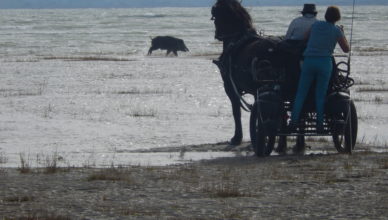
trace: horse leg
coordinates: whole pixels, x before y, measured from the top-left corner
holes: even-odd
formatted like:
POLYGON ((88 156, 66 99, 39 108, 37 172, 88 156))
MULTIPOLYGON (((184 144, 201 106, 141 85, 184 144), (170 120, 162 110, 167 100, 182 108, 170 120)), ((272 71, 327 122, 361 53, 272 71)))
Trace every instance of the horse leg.
POLYGON ((231 85, 227 85, 227 83, 224 83, 224 86, 226 93, 230 100, 231 101, 233 116, 235 124, 235 129, 234 136, 231 138, 230 143, 232 145, 237 145, 241 144, 243 135, 242 131, 241 114, 241 110, 239 97, 237 97, 234 93, 233 89, 231 85))
MULTIPOLYGON (((286 154, 287 150, 287 136, 279 136, 278 145, 276 149, 275 150, 277 153, 282 154, 286 154)), ((286 120, 282 120, 281 125, 282 126, 281 131, 286 131, 287 127, 287 122, 286 120)))
POLYGON ((156 50, 152 47, 150 47, 148 51, 148 55, 151 55, 153 50, 156 50))
POLYGON ((305 136, 298 136, 296 140, 296 144, 293 149, 293 152, 297 154, 303 154, 305 151, 306 146, 305 143, 305 136))
POLYGON ((287 152, 287 137, 285 136, 280 136, 278 142, 278 147, 274 150, 278 153, 282 155, 286 154, 287 152))
POLYGON ((173 51, 173 52, 175 56, 178 56, 178 54, 176 50, 173 51))
MULTIPOLYGON (((293 152, 296 154, 304 154, 306 146, 305 143, 305 136, 297 136, 296 141, 296 143, 294 147, 293 148, 293 152)), ((305 128, 303 123, 300 127, 302 133, 304 133, 305 128)))
POLYGON ((233 145, 238 145, 242 143, 242 138, 243 136, 242 131, 241 114, 241 110, 239 100, 237 100, 233 99, 232 101, 231 99, 233 115, 235 124, 235 130, 234 135, 230 141, 230 144, 233 145))

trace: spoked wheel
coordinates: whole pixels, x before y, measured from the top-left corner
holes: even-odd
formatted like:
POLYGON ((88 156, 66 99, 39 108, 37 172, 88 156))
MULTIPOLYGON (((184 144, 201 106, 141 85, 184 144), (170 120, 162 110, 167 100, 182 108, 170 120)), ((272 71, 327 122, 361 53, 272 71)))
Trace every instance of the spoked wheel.
POLYGON ((336 120, 340 126, 334 125, 333 132, 333 139, 335 147, 339 153, 351 153, 354 148, 356 142, 357 136, 358 126, 358 122, 356 109, 353 101, 350 99, 349 107, 344 109, 340 114, 336 120))
POLYGON ((251 143, 256 156, 260 157, 265 156, 269 156, 273 150, 274 148, 276 136, 274 135, 270 135, 270 128, 267 126, 270 126, 270 123, 266 122, 260 115, 260 111, 256 103, 255 103, 252 109, 250 119, 250 129, 251 143))

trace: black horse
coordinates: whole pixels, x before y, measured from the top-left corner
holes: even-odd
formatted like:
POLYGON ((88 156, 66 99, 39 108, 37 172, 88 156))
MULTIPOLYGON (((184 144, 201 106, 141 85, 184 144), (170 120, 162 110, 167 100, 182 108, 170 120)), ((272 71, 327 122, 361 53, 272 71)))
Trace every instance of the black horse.
POLYGON ((215 38, 223 43, 223 51, 218 60, 213 61, 219 68, 224 84, 225 91, 231 102, 235 126, 235 131, 230 143, 232 145, 237 145, 241 143, 243 137, 241 119, 241 107, 245 105, 241 95, 248 93, 254 95, 259 85, 254 81, 254 76, 253 72, 266 72, 259 69, 263 66, 263 69, 267 68, 266 63, 270 63, 272 69, 282 70, 285 71, 285 76, 289 86, 284 94, 295 94, 299 71, 299 57, 281 50, 279 46, 282 41, 281 37, 269 37, 259 36, 253 26, 251 17, 245 8, 236 0, 217 0, 211 11, 212 17, 210 18, 214 21, 215 29, 215 38))

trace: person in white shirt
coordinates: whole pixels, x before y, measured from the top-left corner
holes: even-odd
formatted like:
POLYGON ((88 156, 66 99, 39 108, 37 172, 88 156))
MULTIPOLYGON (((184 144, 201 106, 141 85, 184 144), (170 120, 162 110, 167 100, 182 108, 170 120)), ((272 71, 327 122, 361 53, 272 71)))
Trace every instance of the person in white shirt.
MULTIPOLYGON (((302 16, 296 18, 291 22, 289 26, 285 37, 283 43, 280 44, 280 48, 281 48, 288 53, 293 55, 286 62, 287 68, 295 71, 290 71, 286 76, 286 81, 289 82, 285 89, 287 92, 287 94, 292 94, 290 97, 291 98, 293 94, 295 97, 299 80, 300 74, 301 65, 303 57, 302 56, 304 50, 306 46, 305 34, 309 31, 312 25, 317 21, 316 17, 317 13, 315 4, 304 4, 303 9, 301 12, 302 16)), ((293 147, 293 151, 297 153, 299 152, 303 152, 306 146, 304 136, 298 136, 296 141, 296 145, 293 147)), ((279 140, 279 145, 277 151, 281 153, 286 150, 286 140, 283 136, 279 140)))
POLYGON ((290 24, 287 31, 285 38, 285 40, 304 40, 305 36, 305 33, 310 29, 311 25, 317 21, 316 17, 317 13, 315 4, 304 4, 303 10, 301 12, 302 16, 295 18, 290 24))

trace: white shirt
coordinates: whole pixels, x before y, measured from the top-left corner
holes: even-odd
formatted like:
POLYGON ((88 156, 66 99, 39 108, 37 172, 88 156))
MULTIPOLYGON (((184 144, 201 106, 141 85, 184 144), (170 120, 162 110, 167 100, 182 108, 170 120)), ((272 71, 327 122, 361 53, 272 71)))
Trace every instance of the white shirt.
POLYGON ((304 38, 304 34, 310 29, 311 25, 317 21, 316 17, 314 15, 310 14, 305 14, 305 15, 294 19, 290 24, 288 30, 286 34, 285 39, 298 40, 303 40, 304 38))

